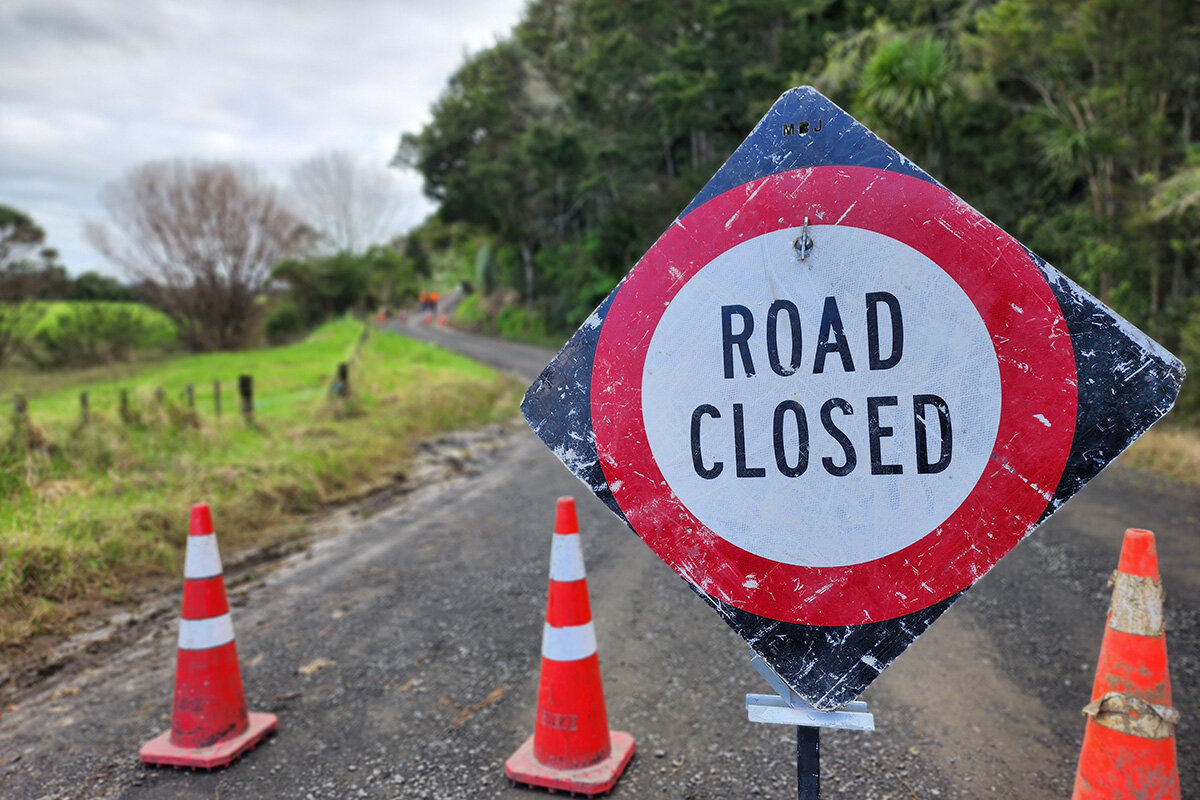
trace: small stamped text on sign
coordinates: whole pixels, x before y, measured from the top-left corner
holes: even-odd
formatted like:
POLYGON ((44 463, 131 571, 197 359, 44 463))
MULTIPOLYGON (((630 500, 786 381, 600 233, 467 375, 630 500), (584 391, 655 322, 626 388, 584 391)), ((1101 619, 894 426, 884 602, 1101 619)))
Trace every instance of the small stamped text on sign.
POLYGON ((1183 364, 1006 234, 810 87, 788 92, 528 389, 522 411, 543 442, 736 630, 787 684, 818 709, 834 708, 854 698, 974 582, 1171 407, 1183 376, 1183 364))

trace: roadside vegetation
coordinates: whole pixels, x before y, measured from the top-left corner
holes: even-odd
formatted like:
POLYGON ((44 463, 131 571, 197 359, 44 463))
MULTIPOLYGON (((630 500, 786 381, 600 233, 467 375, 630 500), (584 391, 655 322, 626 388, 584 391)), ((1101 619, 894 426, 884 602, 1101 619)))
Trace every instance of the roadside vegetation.
POLYGON ((362 323, 347 318, 321 326, 302 342, 285 347, 178 357, 151 364, 119 378, 87 378, 59 385, 44 394, 29 392, 28 421, 15 417, 0 440, 0 639, 11 645, 34 633, 58 630, 85 601, 119 600, 131 589, 154 577, 179 575, 190 506, 199 501, 213 504, 223 550, 265 546, 297 534, 300 517, 401 477, 414 442, 437 432, 512 416, 519 396, 515 382, 471 361, 430 346, 385 333, 371 333, 362 323), (253 426, 239 415, 235 385, 240 374, 253 375, 256 401, 253 426), (349 398, 330 391, 338 363, 351 361, 349 398), (215 418, 213 381, 221 382, 223 414, 215 418), (90 420, 82 422, 79 393, 89 393, 90 420), (184 400, 187 384, 194 385, 195 408, 184 400), (118 400, 123 389, 130 400, 123 415, 118 400))
POLYGON ((469 295, 458 304, 451 319, 455 327, 475 333, 560 348, 566 337, 560 332, 551 330, 544 316, 536 313, 532 313, 519 302, 519 298, 514 291, 486 295, 479 293, 469 295))
POLYGON ((164 314, 141 303, 123 301, 31 301, 25 303, 5 342, 15 359, 42 369, 95 364, 107 364, 164 354, 175 346, 178 339, 177 328, 164 314))
POLYGON ((1120 458, 1118 463, 1126 467, 1137 469, 1189 486, 1200 486, 1200 435, 1195 429, 1176 425, 1159 424, 1134 443, 1120 458))

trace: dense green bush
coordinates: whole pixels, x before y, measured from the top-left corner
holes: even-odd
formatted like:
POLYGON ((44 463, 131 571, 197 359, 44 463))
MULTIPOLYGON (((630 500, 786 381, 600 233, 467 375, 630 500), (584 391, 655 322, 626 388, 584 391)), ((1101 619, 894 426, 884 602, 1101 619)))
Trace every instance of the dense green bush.
POLYGON ((328 256, 284 261, 275 267, 272 278, 287 285, 289 310, 282 306, 268 318, 267 339, 277 335, 288 336, 311 329, 325 321, 350 311, 369 312, 382 305, 391 305, 416 296, 417 292, 413 261, 390 247, 376 246, 361 254, 342 252, 328 256), (299 319, 300 330, 293 328, 299 319))
POLYGON ((463 300, 457 307, 454 314, 454 322, 456 326, 469 330, 480 330, 484 324, 487 317, 486 310, 482 301, 482 294, 472 294, 463 300))
POLYGON ((111 277, 91 270, 80 275, 73 280, 68 288, 65 299, 77 301, 135 301, 135 295, 133 290, 111 277))
POLYGON ((555 332, 544 313, 538 310, 530 311, 515 292, 510 290, 486 295, 479 293, 468 295, 456 308, 453 318, 453 324, 460 329, 503 338, 549 345, 560 345, 563 337, 555 332))
POLYGON ((543 341, 549 337, 548 327, 544 315, 536 311, 531 311, 526 308, 517 306, 507 306, 497 316, 496 322, 499 333, 505 338, 532 341, 543 341))
POLYGON ((289 299, 284 301, 268 313, 264 321, 264 332, 268 342, 274 345, 281 344, 297 338, 308 330, 308 323, 305 316, 297 304, 289 299))
POLYGON ((21 346, 22 354, 39 367, 55 367, 113 362, 127 360, 139 351, 162 350, 172 345, 177 340, 177 332, 173 324, 161 314, 137 303, 107 302, 60 302, 47 305, 44 315, 33 329, 32 334, 21 346))

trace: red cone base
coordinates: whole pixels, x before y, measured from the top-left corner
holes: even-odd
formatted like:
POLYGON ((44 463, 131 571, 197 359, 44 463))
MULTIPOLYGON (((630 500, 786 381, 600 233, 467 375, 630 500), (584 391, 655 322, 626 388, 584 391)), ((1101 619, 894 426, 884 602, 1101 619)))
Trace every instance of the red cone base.
POLYGON ((249 726, 244 732, 208 746, 196 747, 180 747, 170 743, 171 731, 167 731, 143 745, 140 751, 140 758, 143 763, 162 766, 171 766, 198 769, 211 769, 227 765, 255 747, 278 728, 277 718, 274 714, 249 712, 249 726))
POLYGON ((552 767, 538 762, 534 756, 534 736, 529 737, 506 763, 505 768, 506 775, 513 781, 549 789, 574 792, 590 796, 609 792, 614 786, 635 752, 636 742, 630 734, 619 731, 611 731, 611 754, 606 758, 592 765, 572 769, 552 767))

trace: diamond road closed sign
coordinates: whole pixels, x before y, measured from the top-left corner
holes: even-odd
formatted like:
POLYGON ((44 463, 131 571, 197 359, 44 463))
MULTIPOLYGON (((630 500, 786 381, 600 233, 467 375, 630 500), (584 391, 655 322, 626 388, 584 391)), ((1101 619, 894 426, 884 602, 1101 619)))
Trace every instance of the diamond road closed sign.
POLYGON ((1179 361, 1058 273, 811 88, 785 93, 743 144, 530 387, 522 411, 545 443, 801 695, 819 708, 833 708, 855 697, 965 590, 1171 407, 1184 372, 1179 361))

